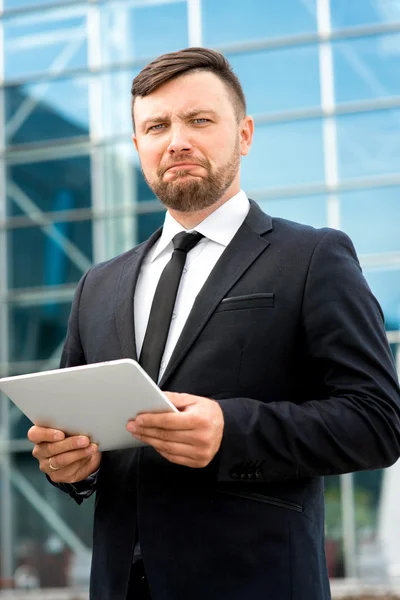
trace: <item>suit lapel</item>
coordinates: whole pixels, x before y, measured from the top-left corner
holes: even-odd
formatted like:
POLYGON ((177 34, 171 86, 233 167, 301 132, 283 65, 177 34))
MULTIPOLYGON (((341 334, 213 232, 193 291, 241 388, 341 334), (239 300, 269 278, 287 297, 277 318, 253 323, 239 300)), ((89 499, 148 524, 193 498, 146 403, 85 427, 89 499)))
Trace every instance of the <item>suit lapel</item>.
POLYGON ((144 257, 152 245, 157 241, 161 234, 162 228, 160 228, 145 242, 138 246, 125 262, 122 267, 118 284, 116 312, 116 324, 122 352, 122 357, 137 360, 136 343, 134 321, 134 293, 140 270, 144 257))
POLYGON ((183 330, 159 385, 162 389, 168 379, 180 364, 202 330, 218 305, 232 287, 250 266, 269 245, 269 241, 260 236, 273 228, 271 218, 261 211, 257 204, 251 201, 251 208, 244 222, 218 261, 197 297, 183 330))

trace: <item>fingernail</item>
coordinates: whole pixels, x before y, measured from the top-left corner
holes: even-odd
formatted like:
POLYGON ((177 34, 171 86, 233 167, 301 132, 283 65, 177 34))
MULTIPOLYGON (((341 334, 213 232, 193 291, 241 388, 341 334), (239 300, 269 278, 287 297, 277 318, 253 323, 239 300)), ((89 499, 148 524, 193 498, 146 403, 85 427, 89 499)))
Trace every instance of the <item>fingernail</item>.
POLYGON ((77 441, 77 445, 80 447, 86 446, 88 443, 88 438, 84 437, 79 437, 77 441))

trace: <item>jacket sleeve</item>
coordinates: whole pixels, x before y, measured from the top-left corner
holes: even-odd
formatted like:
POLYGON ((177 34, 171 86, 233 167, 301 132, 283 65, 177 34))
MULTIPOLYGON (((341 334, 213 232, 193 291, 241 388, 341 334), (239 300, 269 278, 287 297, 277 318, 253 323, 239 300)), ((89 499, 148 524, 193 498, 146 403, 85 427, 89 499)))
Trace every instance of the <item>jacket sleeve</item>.
POLYGON ((367 469, 377 469, 392 465, 400 456, 400 394, 394 362, 386 337, 382 312, 363 275, 353 246, 348 236, 338 231, 328 230, 315 247, 309 266, 304 288, 302 307, 302 323, 307 359, 321 384, 322 395, 302 403, 283 401, 268 396, 268 389, 265 390, 265 402, 244 398, 218 401, 224 413, 225 425, 223 440, 217 459, 219 481, 232 481, 243 474, 244 465, 256 465, 256 479, 263 481, 279 481, 294 478, 338 474, 367 469))
MULTIPOLYGON (((79 332, 79 307, 81 296, 87 273, 86 273, 79 282, 75 294, 68 323, 67 336, 63 348, 60 364, 60 368, 64 368, 83 365, 86 364, 85 354, 81 342, 79 332)), ((80 505, 85 499, 91 496, 96 489, 98 471, 85 480, 74 484, 58 483, 54 483, 47 477, 50 483, 67 493, 80 505)))

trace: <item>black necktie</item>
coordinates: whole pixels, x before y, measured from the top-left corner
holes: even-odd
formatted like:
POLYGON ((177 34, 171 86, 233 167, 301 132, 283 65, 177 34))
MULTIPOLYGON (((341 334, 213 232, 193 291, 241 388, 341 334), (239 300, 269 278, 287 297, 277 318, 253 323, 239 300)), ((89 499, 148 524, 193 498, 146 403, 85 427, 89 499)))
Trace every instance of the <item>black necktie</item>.
POLYGON ((204 236, 197 232, 189 233, 181 232, 173 238, 174 251, 170 260, 162 272, 154 295, 147 327, 140 356, 139 363, 153 380, 157 382, 162 358, 167 339, 174 307, 181 277, 184 267, 187 254, 204 236))

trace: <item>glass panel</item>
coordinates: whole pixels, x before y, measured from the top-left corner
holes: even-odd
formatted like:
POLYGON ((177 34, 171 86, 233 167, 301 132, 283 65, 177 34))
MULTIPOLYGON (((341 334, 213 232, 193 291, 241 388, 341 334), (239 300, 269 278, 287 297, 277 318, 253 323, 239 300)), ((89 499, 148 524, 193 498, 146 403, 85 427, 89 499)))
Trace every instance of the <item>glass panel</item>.
POLYGON ((6 132, 6 139, 8 144, 20 144, 89 135, 88 78, 78 77, 72 79, 58 80, 41 83, 29 84, 5 88, 6 132))
POLYGON ((138 74, 139 70, 130 69, 126 71, 122 70, 98 75, 101 93, 102 113, 100 128, 104 137, 121 136, 125 136, 128 143, 131 147, 131 153, 135 153, 131 139, 130 140, 133 131, 131 105, 131 95, 130 91, 133 78, 138 74))
POLYGON ((101 240, 96 247, 96 261, 106 260, 128 250, 136 245, 140 231, 141 217, 136 215, 135 206, 140 203, 153 202, 157 200, 145 181, 140 166, 137 154, 131 141, 115 144, 102 147, 100 152, 104 173, 104 203, 108 210, 116 211, 115 217, 95 219, 94 226, 96 230, 95 238, 101 240), (123 216, 117 216, 120 210, 123 216))
POLYGON ((141 58, 154 57, 164 53, 180 49, 188 46, 187 15, 187 5, 185 1, 180 0, 171 2, 153 3, 146 5, 135 2, 115 2, 101 6, 102 22, 102 58, 103 64, 107 64, 141 58))
POLYGON ((87 500, 80 506, 71 501, 68 495, 53 487, 38 469, 37 461, 27 453, 20 453, 13 456, 13 468, 21 485, 12 487, 13 525, 14 542, 12 546, 16 570, 15 580, 22 580, 25 572, 30 574, 32 581, 42 588, 53 587, 68 587, 87 586, 89 577, 94 498, 87 500), (50 526, 45 518, 47 505, 55 510, 60 520, 60 525, 66 525, 68 529, 67 534, 50 526), (75 538, 88 550, 79 556, 72 543, 75 538), (33 494, 29 494, 30 488, 40 494, 40 505, 33 494))
POLYGON ((243 160, 242 187, 251 195, 251 191, 260 188, 287 186, 315 182, 320 182, 324 180, 323 152, 321 122, 316 119, 312 120, 276 124, 265 126, 257 126, 251 151, 249 156, 243 160))
POLYGON ((326 200, 325 196, 312 196, 310 197, 287 198, 262 200, 259 203, 263 211, 274 217, 281 218, 313 226, 318 228, 327 226, 326 219, 327 214, 326 207, 326 200))
POLYGON ((400 110, 379 111, 355 115, 345 115, 337 118, 337 126, 339 173, 341 178, 352 177, 370 176, 375 175, 398 172, 400 164, 400 110))
POLYGON ((140 70, 131 69, 80 77, 68 78, 7 87, 5 91, 6 121, 6 140, 9 145, 41 142, 89 135, 89 101, 91 90, 93 84, 93 94, 99 96, 101 113, 94 112, 92 117, 97 119, 93 123, 93 135, 101 137, 125 135, 128 142, 132 133, 131 100, 130 91, 132 80, 140 70))
POLYGON ((400 68, 399 53, 400 37, 398 33, 389 35, 364 38, 340 42, 336 42, 332 44, 335 72, 335 87, 336 99, 338 103, 342 102, 391 96, 400 94, 400 68))
MULTIPOLYGON (((59 365, 62 346, 67 330, 67 323, 70 312, 71 302, 55 303, 45 299, 42 304, 23 306, 10 305, 9 320, 9 359, 12 364, 9 375, 19 375, 33 372, 56 369, 59 365)), ((14 404, 10 402, 10 439, 25 439, 28 430, 32 424, 14 404)))
POLYGON ((291 48, 227 56, 243 87, 247 100, 249 114, 296 109, 313 105, 319 105, 320 101, 318 50, 317 46, 305 46, 293 49, 291 48))
POLYGON ((330 578, 342 578, 345 576, 344 567, 342 527, 341 490, 339 476, 325 477, 325 547, 328 572, 330 578))
POLYGON ((4 19, 4 40, 5 74, 6 79, 23 77, 42 72, 51 70, 59 73, 66 69, 83 67, 87 66, 86 15, 86 8, 82 6, 74 6, 56 10, 51 10, 4 19))
POLYGON ((350 0, 335 0, 331 2, 331 13, 332 25, 337 28, 385 22, 391 22, 400 20, 400 4, 395 0, 350 0))
POLYGON ((7 207, 9 216, 14 216, 24 214, 29 214, 29 212, 70 210, 89 207, 91 203, 91 165, 89 156, 80 156, 70 158, 34 163, 8 165, 7 193, 8 197, 7 207))
POLYGON ((78 221, 74 222, 57 223, 43 228, 39 227, 27 227, 8 230, 9 288, 17 288, 51 286, 77 282, 85 271, 90 267, 92 256, 92 221, 78 221))
POLYGON ((109 259, 131 249, 140 243, 148 239, 151 234, 163 224, 166 211, 162 210, 161 211, 135 215, 127 215, 123 217, 118 217, 99 220, 103 229, 106 242, 106 249, 105 258, 109 259))
POLYGON ((217 0, 202 0, 202 12, 204 44, 208 46, 213 46, 270 37, 316 31, 315 0, 311 0, 306 3, 295 0, 282 0, 278 2, 261 0, 217 0))
POLYGON ((371 271, 365 270, 364 274, 373 292, 382 306, 385 316, 387 330, 400 330, 400 269, 392 269, 390 270, 381 270, 371 271))
POLYGON ((386 558, 382 554, 382 549, 380 546, 380 527, 378 523, 380 509, 383 474, 383 470, 375 470, 373 471, 358 472, 353 474, 355 506, 357 541, 357 548, 359 571, 360 578, 364 580, 368 580, 382 581, 386 576, 386 558))
POLYGON ((65 0, 3 0, 3 9, 6 10, 22 8, 30 8, 28 7, 50 4, 54 4, 59 2, 65 4, 65 0))
POLYGON ((137 202, 142 203, 156 200, 156 197, 145 181, 140 165, 138 155, 131 141, 104 146, 102 153, 102 159, 104 167, 106 184, 105 189, 105 200, 108 207, 117 209, 121 206, 131 205, 137 202))
POLYGON ((386 188, 356 191, 340 194, 340 203, 341 228, 351 237, 358 253, 365 254, 396 251, 400 251, 400 237, 399 233, 400 213, 400 187, 386 188))
MULTIPOLYGON (((56 303, 50 300, 43 299, 41 304, 35 305, 10 305, 9 332, 9 362, 45 361, 39 368, 34 364, 30 365, 23 365, 23 372, 32 372, 54 368, 54 361, 59 359, 61 354, 58 350, 63 341, 66 334, 68 317, 70 312, 72 297, 70 302, 56 303), (54 360, 52 358, 53 352, 57 352, 54 360)), ((14 365, 12 375, 21 374, 18 367, 14 365)))
POLYGON ((165 210, 160 212, 155 212, 146 214, 142 214, 138 216, 138 244, 145 240, 157 229, 162 226, 164 221, 165 215, 165 210))

